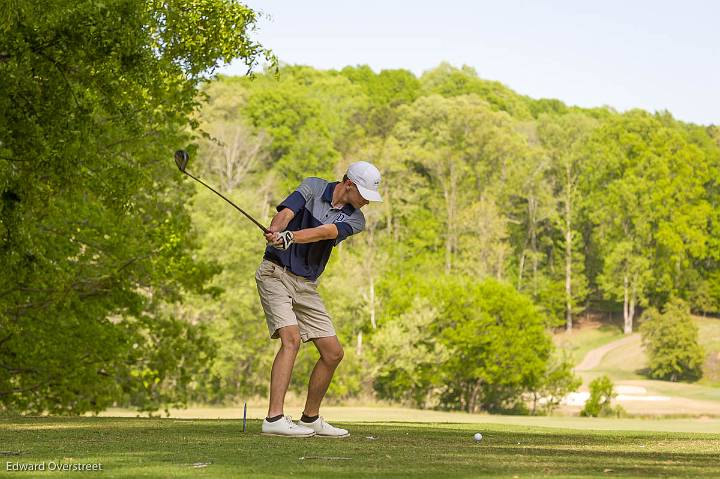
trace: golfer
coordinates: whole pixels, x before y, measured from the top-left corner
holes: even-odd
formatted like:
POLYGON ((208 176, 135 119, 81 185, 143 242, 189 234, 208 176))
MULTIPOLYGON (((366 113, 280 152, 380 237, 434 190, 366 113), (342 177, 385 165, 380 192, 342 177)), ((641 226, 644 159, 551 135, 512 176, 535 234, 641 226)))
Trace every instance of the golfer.
POLYGON ((343 349, 337 337, 333 324, 317 291, 318 280, 327 263, 333 248, 347 237, 363 230, 366 221, 360 209, 371 201, 382 201, 378 189, 381 178, 378 169, 368 162, 361 161, 351 164, 341 182, 330 182, 314 177, 305 179, 300 186, 277 207, 278 212, 273 218, 266 239, 269 244, 255 276, 271 339, 280 339, 281 344, 272 366, 268 415, 262 425, 262 434, 299 437, 319 436, 340 438, 349 436, 348 431, 328 424, 319 414, 319 409, 335 370, 343 357, 343 349), (310 376, 306 401, 301 420, 296 424, 283 412, 284 402, 300 342, 312 341, 321 355, 310 376))

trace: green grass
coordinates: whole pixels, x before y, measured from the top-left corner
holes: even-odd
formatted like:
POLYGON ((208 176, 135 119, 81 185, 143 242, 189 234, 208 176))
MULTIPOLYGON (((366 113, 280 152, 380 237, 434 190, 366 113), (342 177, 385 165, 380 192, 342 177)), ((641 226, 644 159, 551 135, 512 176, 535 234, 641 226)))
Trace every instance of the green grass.
MULTIPOLYGON (((641 338, 638 336, 636 341, 619 347, 613 350, 604 357, 595 371, 605 373, 616 379, 648 379, 644 372, 648 365, 647 357, 641 345, 641 338)), ((699 330, 699 341, 706 353, 705 376, 700 383, 709 386, 720 386, 720 377, 717 376, 718 372, 713 369, 713 361, 709 360, 710 355, 716 357, 720 352, 720 319, 695 317, 693 319, 699 330)), ((592 330, 585 332, 581 330, 575 339, 576 343, 582 345, 582 350, 588 351, 594 347, 586 347, 602 340, 603 336, 599 333, 592 330)), ((606 343, 619 338, 623 335, 619 335, 604 342, 606 343)), ((605 343, 601 343, 597 347, 605 343)))
POLYGON ((699 342, 707 351, 720 352, 720 319, 714 318, 704 318, 695 316, 694 319, 699 331, 699 342))
MULTIPOLYGON (((589 351, 624 337, 621 329, 614 325, 604 324, 596 328, 588 327, 575 329, 569 333, 563 332, 552 336, 556 346, 569 352, 577 365, 589 351)), ((646 377, 638 373, 647 366, 647 360, 639 341, 614 350, 604 358, 598 369, 617 379, 640 379, 646 377)), ((695 316, 693 318, 699 330, 699 341, 706 353, 705 376, 699 383, 709 386, 720 386, 720 319, 695 316)))
MULTIPOLYGON (((592 380, 603 375, 608 375, 613 381, 628 385, 640 386, 646 388, 648 395, 670 396, 680 400, 693 400, 710 402, 705 407, 688 414, 702 415, 706 414, 716 416, 720 413, 720 388, 707 385, 701 382, 697 383, 675 382, 648 379, 644 377, 637 379, 639 376, 628 373, 624 374, 615 370, 602 370, 598 369, 579 373, 585 384, 589 384, 592 380)), ((673 411, 652 411, 653 405, 643 405, 649 409, 646 414, 674 415, 673 411)), ((663 402, 658 404, 662 406, 663 402)))
POLYGON ((627 343, 612 350, 603 357, 599 364, 594 370, 608 375, 614 379, 648 379, 648 377, 642 374, 643 370, 647 368, 648 364, 645 352, 642 348, 640 335, 637 335, 631 342, 627 343))
MULTIPOLYGON (((589 370, 576 372, 583 380, 583 390, 587 390, 588 384, 594 379, 603 375, 609 376, 617 385, 641 387, 645 388, 647 396, 663 396, 664 400, 648 401, 623 399, 622 404, 628 414, 635 417, 698 417, 705 416, 720 417, 720 354, 720 319, 695 317, 693 318, 699 329, 699 339, 706 352, 703 379, 695 383, 674 382, 654 380, 649 377, 647 357, 642 347, 640 334, 636 334, 604 355, 598 365, 589 370)), ((590 350, 624 337, 618 328, 608 325, 604 325, 599 328, 581 327, 569 334, 563 333, 554 336, 555 344, 574 352, 577 361, 590 350)))
POLYGON ((714 387, 710 387, 698 384, 652 380, 645 381, 650 392, 662 395, 675 396, 684 398, 705 401, 713 401, 720 404, 720 388, 714 387))
MULTIPOLYGON (((659 418, 655 415, 652 419, 630 418, 589 418, 563 415, 541 416, 474 414, 456 411, 423 410, 394 406, 367 405, 357 406, 323 406, 323 414, 334 422, 357 423, 401 423, 405 422, 422 423, 469 424, 496 424, 522 426, 537 428, 553 428, 586 430, 676 432, 695 433, 715 433, 720 431, 720 414, 715 417, 693 417, 686 415, 682 418, 678 418, 677 410, 671 418, 659 418)), ((205 406, 170 410, 172 418, 187 419, 209 419, 214 420, 225 419, 236 420, 243 417, 243 408, 223 407, 209 407, 205 406)), ((101 416, 116 418, 121 417, 132 418, 139 417, 136 410, 114 408, 101 413, 101 416)), ((248 404, 247 415, 248 419, 259 419, 264 417, 267 410, 267 404, 248 404)), ((286 404, 286 412, 301 411, 304 404, 286 404)))
POLYGON ((709 386, 720 387, 720 319, 714 318, 709 318, 695 317, 694 319, 699 331, 699 342, 704 349, 706 354, 706 359, 704 365, 704 375, 699 383, 709 386))
POLYGON ((623 337, 622 330, 614 326, 608 325, 603 325, 597 328, 583 328, 574 330, 569 333, 565 332, 556 334, 553 338, 556 346, 569 352, 575 364, 580 363, 587 353, 591 350, 602 346, 623 337))
POLYGON ((28 473, 14 472, 12 477, 101 477, 105 478, 230 477, 305 477, 310 478, 429 477, 550 477, 583 478, 596 477, 633 478, 672 477, 703 478, 720 477, 720 434, 613 431, 580 430, 497 424, 340 423, 352 431, 351 438, 337 440, 316 438, 294 439, 258 435, 261 422, 254 420, 249 423, 249 432, 241 433, 241 422, 236 420, 204 420, 97 418, 17 418, 0 420, 0 439, 4 470, 8 461, 18 463, 60 462, 69 463, 102 463, 103 473, 28 473), (477 444, 471 437, 477 431, 483 432, 484 440, 477 444), (195 463, 207 464, 200 468, 193 467, 195 463))

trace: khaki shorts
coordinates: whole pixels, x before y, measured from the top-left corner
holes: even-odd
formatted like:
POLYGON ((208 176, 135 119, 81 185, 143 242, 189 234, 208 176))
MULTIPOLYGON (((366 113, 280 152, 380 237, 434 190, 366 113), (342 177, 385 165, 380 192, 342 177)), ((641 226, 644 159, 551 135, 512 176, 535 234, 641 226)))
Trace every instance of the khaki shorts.
POLYGON ((301 341, 306 342, 315 338, 337 336, 333 324, 317 291, 317 283, 296 275, 273 263, 264 259, 257 270, 255 277, 260 298, 266 317, 267 324, 271 338, 275 339, 279 338, 278 329, 286 326, 297 325, 300 331, 301 341))

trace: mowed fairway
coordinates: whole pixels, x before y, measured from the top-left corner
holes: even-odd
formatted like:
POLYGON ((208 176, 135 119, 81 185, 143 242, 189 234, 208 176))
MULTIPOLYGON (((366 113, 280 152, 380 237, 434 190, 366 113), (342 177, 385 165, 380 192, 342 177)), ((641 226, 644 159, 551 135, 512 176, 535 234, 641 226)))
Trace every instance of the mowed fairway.
POLYGON ((360 477, 502 477, 506 478, 555 477, 577 478, 598 477, 650 478, 659 477, 720 478, 720 434, 581 430, 497 424, 361 423, 337 423, 351 430, 352 436, 342 440, 317 438, 295 439, 261 436, 259 420, 249 421, 249 432, 242 433, 242 420, 220 420, 81 417, 77 418, 8 418, 0 420, 0 438, 3 472, 10 477, 101 477, 105 478, 168 477, 218 478, 245 477, 326 477, 331 478, 360 477), (84 472, 5 472, 8 463, 102 463, 102 473, 84 472), (472 437, 477 430, 483 433, 484 439, 477 444, 472 437))

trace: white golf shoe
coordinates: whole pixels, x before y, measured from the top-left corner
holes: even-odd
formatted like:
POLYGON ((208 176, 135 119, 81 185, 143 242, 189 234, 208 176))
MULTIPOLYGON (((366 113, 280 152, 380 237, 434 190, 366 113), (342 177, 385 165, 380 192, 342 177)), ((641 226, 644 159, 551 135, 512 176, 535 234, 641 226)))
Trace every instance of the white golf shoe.
POLYGON ((302 425, 298 425, 293 422, 289 416, 284 416, 280 419, 273 422, 269 422, 265 419, 262 425, 262 434, 266 435, 292 437, 310 437, 316 435, 315 431, 311 428, 306 427, 302 425))
POLYGON ((335 427, 324 421, 324 417, 319 417, 317 420, 307 423, 301 420, 297 424, 301 426, 312 429, 317 437, 341 438, 350 436, 349 432, 344 429, 335 427))

